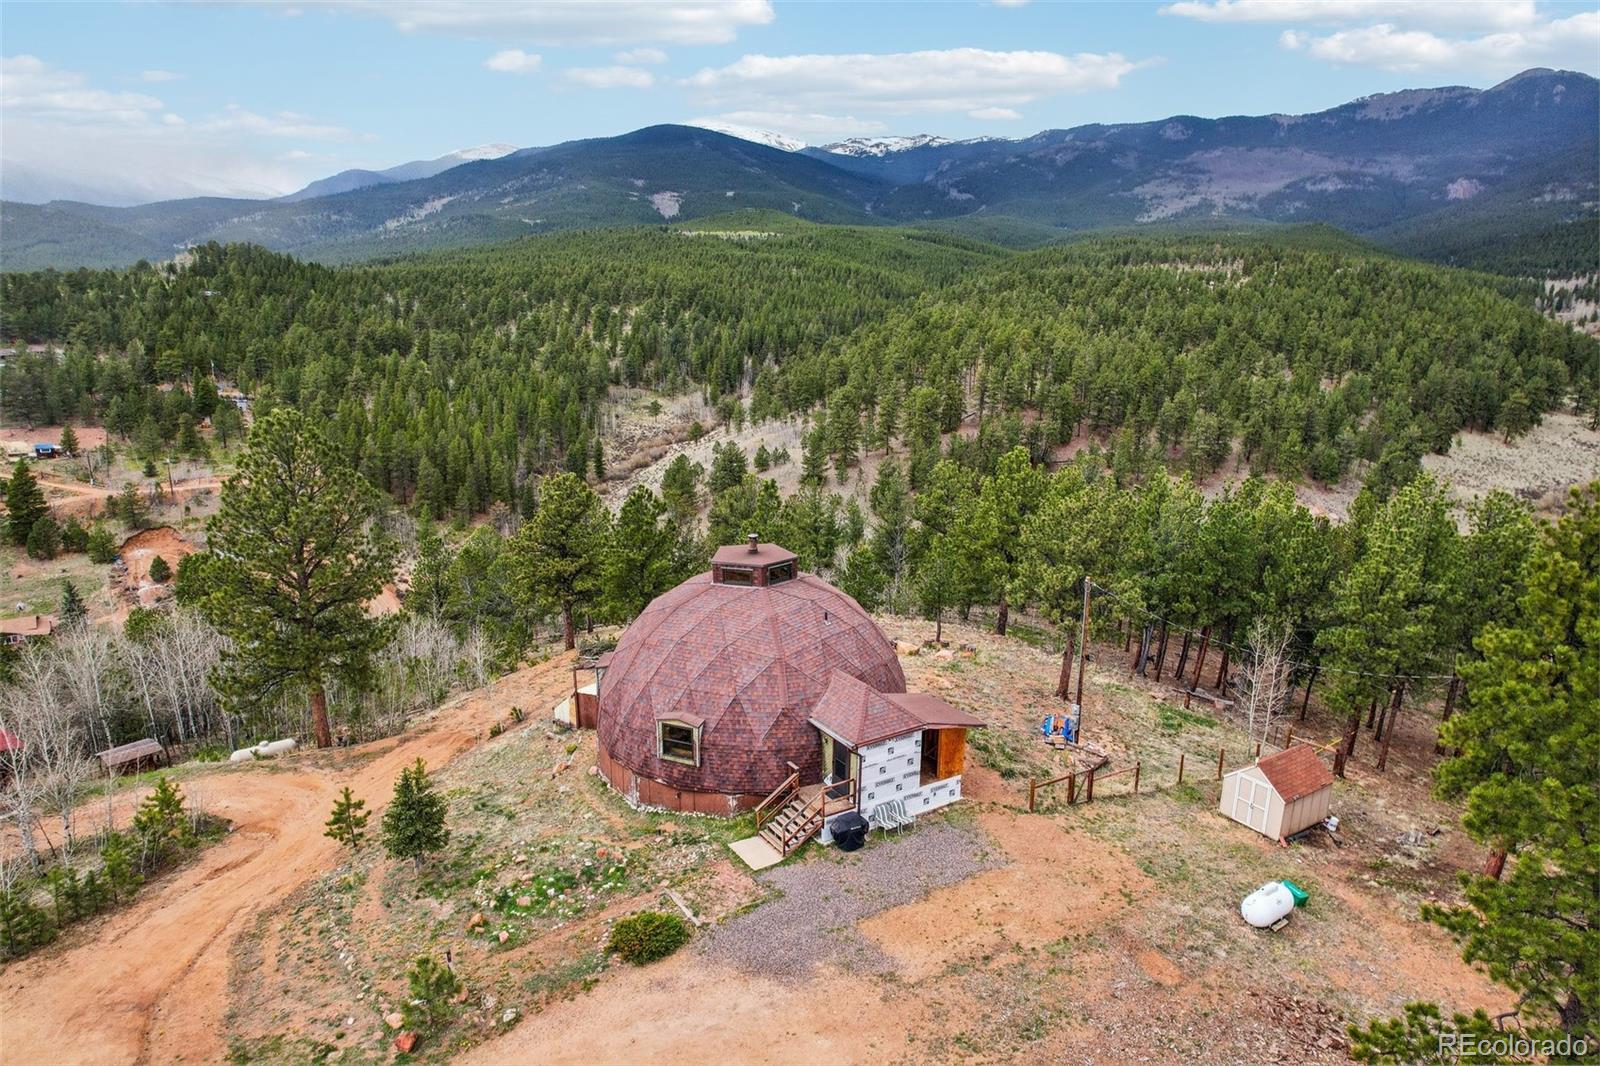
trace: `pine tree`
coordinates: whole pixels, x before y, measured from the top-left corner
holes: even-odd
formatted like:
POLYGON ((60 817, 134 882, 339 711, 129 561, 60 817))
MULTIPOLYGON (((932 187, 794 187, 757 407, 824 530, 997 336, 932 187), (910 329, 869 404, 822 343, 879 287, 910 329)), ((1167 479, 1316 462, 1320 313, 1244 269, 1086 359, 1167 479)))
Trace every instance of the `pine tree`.
POLYGON ((181 789, 164 775, 159 777, 151 794, 145 798, 136 812, 132 823, 133 831, 141 842, 143 854, 147 860, 146 870, 159 866, 174 848, 186 847, 193 842, 192 828, 184 808, 184 798, 181 789))
POLYGON ((53 559, 59 554, 60 546, 59 528, 52 517, 47 514, 35 521, 27 536, 26 549, 30 557, 41 560, 53 559))
POLYGON ((403 769, 396 783, 393 797, 382 818, 382 833, 386 851, 392 858, 412 860, 419 872, 427 855, 438 851, 446 846, 450 835, 445 824, 447 810, 445 800, 434 791, 423 761, 419 758, 414 766, 403 769))
POLYGON ((60 538, 62 547, 65 551, 84 553, 88 547, 89 533, 83 526, 76 515, 70 515, 60 529, 60 538))
POLYGON ((1488 625, 1475 641, 1483 658, 1462 667, 1471 700, 1441 728, 1441 742, 1460 751, 1436 768, 1436 789, 1447 798, 1465 797, 1464 829, 1495 852, 1488 876, 1464 876, 1465 906, 1427 908, 1426 914, 1456 935, 1467 961, 1485 964, 1491 976, 1519 993, 1524 1004, 1553 1018, 1564 1032, 1590 1032, 1600 1005, 1600 853, 1591 836, 1600 819, 1600 792, 1595 785, 1600 753, 1600 481, 1572 493, 1567 511, 1555 525, 1546 527, 1527 564, 1527 585, 1514 620, 1488 625), (1515 855, 1510 875, 1498 878, 1506 854, 1515 855))
POLYGON ((25 460, 19 459, 8 482, 5 497, 7 509, 6 528, 8 539, 16 546, 25 546, 34 524, 40 519, 48 515, 48 506, 45 498, 25 460))
POLYGON ((115 559, 117 546, 115 539, 108 528, 101 524, 96 524, 87 534, 86 551, 91 561, 98 564, 108 564, 115 559))
POLYGON ((119 900, 133 896, 142 880, 134 866, 131 844, 126 834, 119 832, 110 832, 101 847, 102 868, 104 880, 113 900, 119 900))
POLYGON ((511 541, 507 557, 518 596, 535 609, 558 612, 562 618, 564 645, 568 651, 575 647, 574 613, 581 606, 592 604, 600 592, 609 532, 608 512, 593 491, 576 475, 560 473, 542 481, 540 508, 511 541))
POLYGON ((335 455, 335 448, 316 424, 294 409, 283 406, 255 425, 235 475, 224 486, 220 512, 210 520, 206 593, 199 608, 233 642, 223 658, 221 674, 224 697, 233 705, 246 705, 298 689, 309 696, 317 747, 331 747, 332 733, 327 712, 326 685, 336 678, 359 691, 370 678, 372 656, 387 640, 388 626, 367 614, 366 606, 394 574, 394 547, 372 524, 379 505, 375 489, 335 455))
POLYGON ((717 495, 741 482, 748 471, 742 447, 732 442, 716 445, 713 454, 713 460, 708 482, 711 493, 717 495))
POLYGON ((166 583, 172 577, 172 569, 163 556, 156 555, 151 561, 148 572, 151 581, 160 584, 166 583))
POLYGON ((67 425, 62 430, 59 447, 69 456, 76 456, 80 446, 76 433, 71 426, 67 425))
POLYGON ((452 970, 431 956, 418 956, 407 974, 408 998, 402 1009, 406 1028, 421 1034, 430 1033, 449 1019, 452 1009, 451 1002, 460 991, 460 982, 452 970))
POLYGON ((364 838, 364 831, 370 816, 365 810, 365 801, 353 797, 351 788, 346 786, 335 802, 330 817, 325 824, 325 835, 353 849, 358 849, 364 838))
POLYGON ((604 596, 606 616, 619 621, 630 621, 656 597, 687 576, 678 572, 678 530, 672 522, 666 505, 646 486, 638 486, 630 493, 616 517, 604 569, 604 596))
POLYGON ((803 442, 801 484, 819 487, 826 483, 828 454, 827 445, 827 433, 825 427, 819 424, 806 434, 803 442))
POLYGON ((113 500, 114 505, 113 509, 120 518, 126 528, 136 530, 145 528, 149 521, 149 504, 135 482, 128 482, 113 500))
POLYGON ((55 932, 45 911, 32 902, 25 889, 0 889, 0 944, 9 958, 18 958, 53 939, 55 932))
POLYGON ((73 630, 83 625, 87 619, 87 608, 71 580, 63 578, 61 582, 61 597, 58 608, 58 617, 64 629, 73 630))

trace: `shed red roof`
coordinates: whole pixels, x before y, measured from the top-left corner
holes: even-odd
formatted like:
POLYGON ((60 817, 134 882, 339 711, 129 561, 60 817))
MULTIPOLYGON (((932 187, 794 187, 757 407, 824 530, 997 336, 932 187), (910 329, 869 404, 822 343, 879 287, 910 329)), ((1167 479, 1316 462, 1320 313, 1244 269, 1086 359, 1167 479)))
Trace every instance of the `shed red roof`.
POLYGON ((881 691, 904 692, 905 679, 893 647, 862 608, 849 596, 809 573, 773 586, 737 586, 715 583, 708 572, 692 578, 654 600, 621 636, 601 686, 597 741, 613 761, 642 776, 685 791, 743 794, 767 793, 787 779, 792 761, 812 780, 820 775, 820 745, 809 719, 832 674, 839 670, 881 691), (658 757, 656 721, 701 722, 699 767, 658 757))
POLYGON ((1305 744, 1300 744, 1258 761, 1258 767, 1286 804, 1333 785, 1333 776, 1322 762, 1315 749, 1305 744))

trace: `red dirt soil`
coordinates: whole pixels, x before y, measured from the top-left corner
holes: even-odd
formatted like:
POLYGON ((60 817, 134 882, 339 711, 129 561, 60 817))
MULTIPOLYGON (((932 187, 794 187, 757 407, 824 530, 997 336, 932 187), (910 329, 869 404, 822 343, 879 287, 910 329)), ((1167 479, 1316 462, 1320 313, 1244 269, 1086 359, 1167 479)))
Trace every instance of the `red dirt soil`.
POLYGON ((202 794, 207 811, 233 820, 234 833, 166 881, 147 887, 130 907, 67 937, 64 946, 43 951, 8 967, 0 979, 5 1024, 0 1030, 0 1062, 16 1063, 218 1062, 228 1056, 223 1041, 229 948, 262 911, 335 862, 338 844, 323 836, 323 821, 339 788, 349 785, 380 813, 398 771, 420 757, 434 769, 474 746, 511 705, 542 706, 570 687, 569 654, 513 674, 447 705, 411 732, 334 755, 314 754, 188 778, 185 789, 202 794), (351 767, 362 756, 376 756, 351 767))

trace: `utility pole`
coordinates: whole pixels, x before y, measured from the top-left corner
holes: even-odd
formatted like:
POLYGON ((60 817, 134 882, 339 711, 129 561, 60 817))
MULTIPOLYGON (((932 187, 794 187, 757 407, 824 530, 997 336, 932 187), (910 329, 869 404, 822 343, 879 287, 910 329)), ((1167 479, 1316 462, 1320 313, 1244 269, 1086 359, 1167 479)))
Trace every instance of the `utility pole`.
POLYGON ((1082 727, 1083 685, 1090 606, 1091 581, 1087 573, 1083 580, 1083 600, 1081 618, 1079 629, 1078 670, 1076 682, 1076 702, 1078 706, 1078 731, 1080 738, 1082 727))

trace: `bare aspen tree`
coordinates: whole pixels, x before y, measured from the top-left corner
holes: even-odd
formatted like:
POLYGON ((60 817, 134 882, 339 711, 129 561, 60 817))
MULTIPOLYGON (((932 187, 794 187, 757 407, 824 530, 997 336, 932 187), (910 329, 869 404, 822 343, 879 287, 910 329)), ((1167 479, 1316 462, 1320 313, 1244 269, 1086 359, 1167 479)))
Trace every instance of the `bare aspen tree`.
POLYGON ((1292 670, 1289 654, 1292 633, 1288 625, 1259 619, 1251 627, 1240 671, 1236 678, 1240 699, 1239 706, 1248 733, 1255 742, 1266 744, 1273 723, 1286 711, 1292 670))

